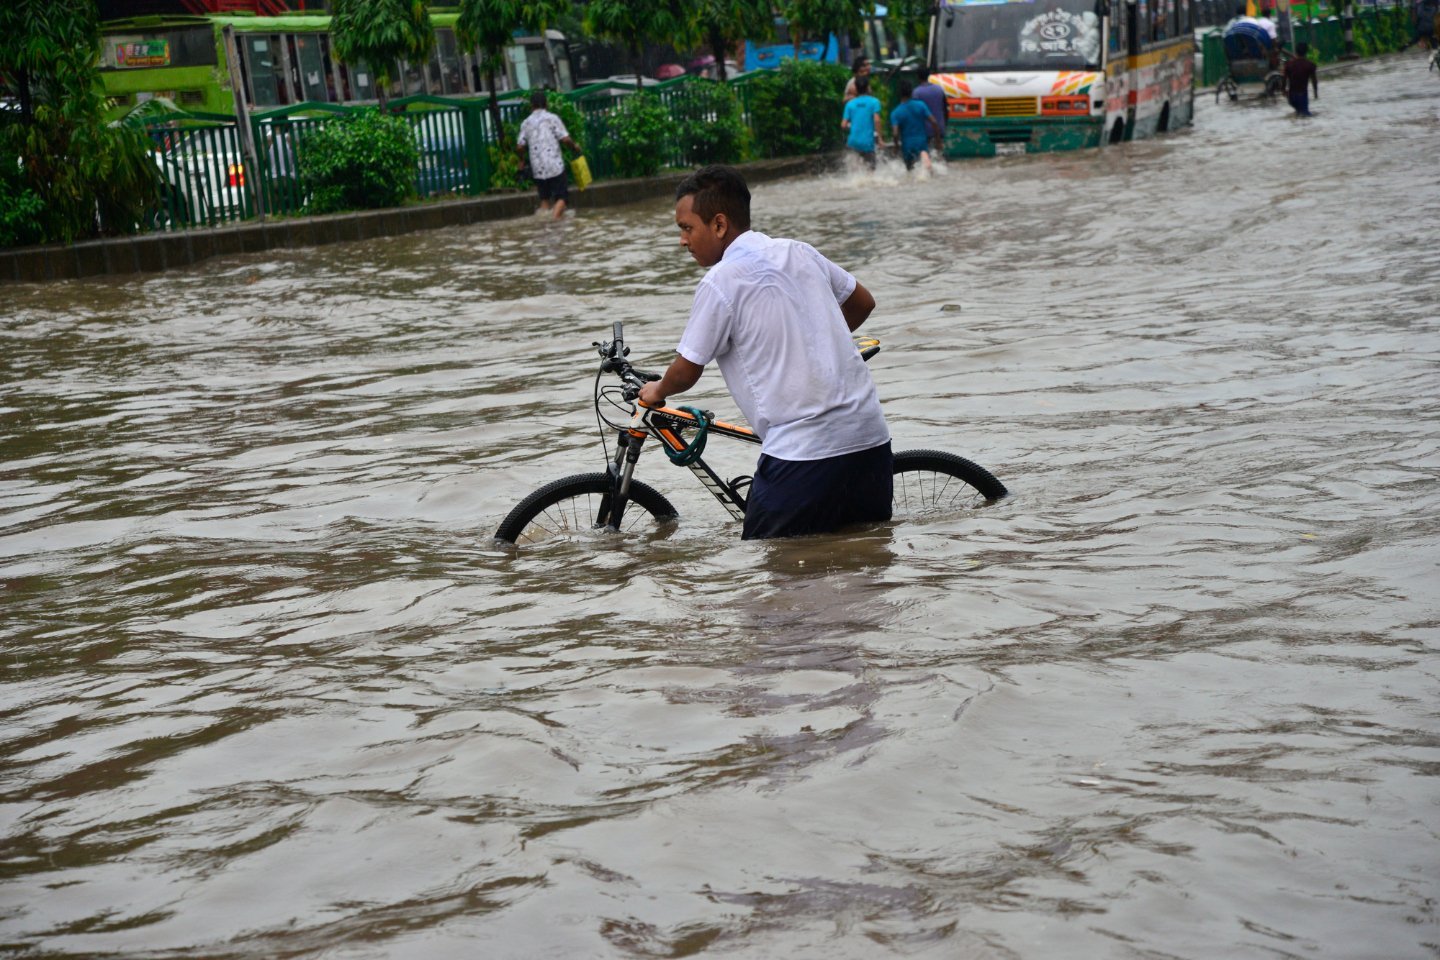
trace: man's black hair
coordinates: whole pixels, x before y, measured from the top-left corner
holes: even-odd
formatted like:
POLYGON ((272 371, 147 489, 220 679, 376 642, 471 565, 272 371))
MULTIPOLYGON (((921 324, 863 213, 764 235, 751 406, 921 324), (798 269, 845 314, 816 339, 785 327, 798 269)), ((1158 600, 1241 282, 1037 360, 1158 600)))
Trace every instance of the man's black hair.
POLYGON ((870 85, 869 77, 859 76, 855 77, 855 88, 857 95, 865 95, 869 93, 870 85))
POLYGON ((1306 57, 1309 51, 1309 47, 1308 43, 1302 41, 1297 44, 1296 49, 1298 56, 1302 57, 1306 57))
POLYGON ((704 167, 687 176, 677 187, 675 198, 677 202, 687 195, 693 196, 693 209, 703 222, 710 223, 717 213, 724 213, 739 233, 750 229, 750 192, 742 175, 732 167, 718 164, 704 167))
POLYGON ((869 62, 867 57, 863 56, 859 56, 851 64, 852 74, 858 74, 861 68, 869 62))
POLYGON ((897 91, 900 99, 903 100, 910 97, 913 91, 913 86, 909 80, 901 80, 898 85, 897 91))
POLYGON ((533 108, 545 108, 548 104, 548 100, 547 93, 543 90, 534 90, 530 96, 530 103, 533 108))

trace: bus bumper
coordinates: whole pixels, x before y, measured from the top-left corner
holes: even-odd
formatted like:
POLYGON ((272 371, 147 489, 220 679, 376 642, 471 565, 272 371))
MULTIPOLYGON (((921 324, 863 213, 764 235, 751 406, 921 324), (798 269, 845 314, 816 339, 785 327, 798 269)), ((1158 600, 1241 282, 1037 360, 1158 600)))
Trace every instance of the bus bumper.
POLYGON ((1004 152, 1040 153, 1100 146, 1103 138, 1103 116, 1066 118, 1031 116, 1027 117, 950 120, 946 126, 945 155, 952 158, 973 157, 989 157, 1004 152))

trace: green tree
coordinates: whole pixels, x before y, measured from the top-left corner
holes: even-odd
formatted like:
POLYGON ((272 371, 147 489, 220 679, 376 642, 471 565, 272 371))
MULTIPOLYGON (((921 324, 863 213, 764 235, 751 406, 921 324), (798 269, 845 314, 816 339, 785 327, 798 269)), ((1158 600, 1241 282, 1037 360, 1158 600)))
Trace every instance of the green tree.
POLYGON ((787 18, 795 43, 797 58, 801 41, 805 38, 825 39, 829 34, 858 33, 863 29, 863 16, 873 12, 874 3, 860 0, 783 0, 783 15, 787 18))
POLYGON ((461 0, 455 29, 458 43, 464 49, 480 48, 481 64, 490 93, 489 108, 492 129, 500 143, 502 155, 508 138, 499 111, 496 90, 495 73, 497 64, 502 64, 505 49, 513 43, 514 32, 523 25, 523 13, 520 0, 461 0))
POLYGON ((773 6, 771 0, 695 0, 692 35, 707 45, 715 59, 720 82, 727 80, 725 63, 727 51, 736 43, 748 39, 768 39, 774 32, 773 6))
POLYGON ((139 126, 106 126, 98 75, 101 42, 94 0, 10 0, 0 5, 0 75, 10 77, 20 109, 0 115, 0 164, 6 168, 4 203, 20 203, 36 217, 28 229, 5 231, 12 242, 70 242, 94 235, 136 231, 159 200, 160 181, 147 136, 139 126))
POLYGON ((892 34, 902 36, 909 42, 912 53, 917 52, 923 53, 928 36, 930 18, 935 8, 934 0, 887 0, 887 13, 886 22, 892 34))
POLYGON ((694 16, 694 0, 590 0, 586 10, 585 26, 588 31, 602 39, 625 46, 630 50, 636 66, 637 89, 641 86, 642 50, 646 42, 664 42, 683 48, 693 42, 694 16))
POLYGON ((429 15, 428 0, 333 0, 331 35, 335 54, 348 65, 368 64, 376 77, 378 99, 383 110, 387 98, 386 89, 391 79, 391 69, 396 60, 423 62, 429 55, 434 45, 434 31, 429 15))

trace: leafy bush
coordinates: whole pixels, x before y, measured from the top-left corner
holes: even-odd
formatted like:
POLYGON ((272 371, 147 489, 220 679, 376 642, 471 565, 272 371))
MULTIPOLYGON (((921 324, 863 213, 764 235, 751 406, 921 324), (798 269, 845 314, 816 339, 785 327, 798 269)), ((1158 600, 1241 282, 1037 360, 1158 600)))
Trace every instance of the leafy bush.
POLYGON ((401 118, 367 110, 348 118, 332 120, 308 135, 298 158, 303 190, 310 198, 306 206, 307 214, 397 206, 412 195, 418 162, 418 150, 409 125, 401 118))
MULTIPOLYGON (((516 131, 512 129, 506 129, 509 136, 504 147, 499 144, 489 144, 488 151, 491 172, 490 185, 491 189, 522 189, 529 185, 520 181, 520 172, 522 161, 514 146, 516 131)), ((513 124, 506 127, 514 127, 513 124)))
POLYGON ((638 177, 654 175, 664 164, 667 152, 667 140, 672 124, 669 112, 657 97, 649 93, 639 92, 625 97, 607 124, 615 170, 621 177, 638 177))
POLYGON ((44 239, 40 229, 40 223, 45 207, 43 199, 26 185, 19 157, 8 151, 0 151, 0 247, 20 246, 38 243, 44 239))
POLYGON ((673 101, 671 109, 678 127, 681 146, 689 163, 696 166, 713 163, 736 163, 746 158, 749 145, 749 132, 743 121, 739 102, 734 93, 727 85, 706 79, 689 83, 683 93, 673 101))
POLYGON ((789 59, 781 62, 781 68, 752 80, 751 111, 759 153, 770 158, 823 152, 839 148, 843 142, 840 121, 844 88, 849 77, 849 70, 837 64, 789 59))

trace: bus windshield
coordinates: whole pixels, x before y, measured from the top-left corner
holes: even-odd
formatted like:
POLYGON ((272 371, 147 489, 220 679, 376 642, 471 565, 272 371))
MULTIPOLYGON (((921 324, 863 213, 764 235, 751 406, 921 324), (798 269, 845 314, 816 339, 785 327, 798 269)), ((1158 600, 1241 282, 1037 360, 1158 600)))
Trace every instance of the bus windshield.
POLYGON ((1039 0, 1035 2, 947 2, 943 4, 937 20, 938 40, 936 51, 939 71, 1076 70, 1100 67, 1101 27, 1094 0, 1039 0))

